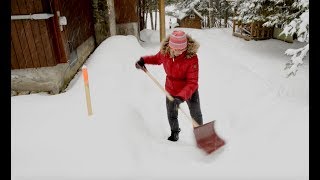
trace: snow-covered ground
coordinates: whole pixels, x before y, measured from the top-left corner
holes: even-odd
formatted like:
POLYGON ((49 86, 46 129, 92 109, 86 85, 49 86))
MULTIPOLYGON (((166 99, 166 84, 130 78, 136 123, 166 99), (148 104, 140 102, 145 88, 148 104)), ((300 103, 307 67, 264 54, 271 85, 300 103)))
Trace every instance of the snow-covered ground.
MULTIPOLYGON (((201 44, 198 53, 200 70, 199 89, 204 122, 215 121, 217 133, 226 141, 226 146, 208 156, 196 147, 191 122, 179 112, 179 119, 181 130, 179 142, 171 142, 167 140, 170 130, 166 115, 165 96, 147 75, 133 66, 140 56, 155 54, 159 49, 159 31, 145 30, 141 31, 141 38, 147 42, 140 44, 134 36, 114 36, 107 39, 98 47, 85 63, 88 69, 90 90, 93 112, 92 116, 87 116, 84 82, 80 71, 72 80, 66 92, 58 95, 36 94, 11 97, 11 146, 12 180, 71 180, 134 179, 138 180, 169 179, 248 180, 309 180, 309 56, 294 77, 286 78, 284 68, 290 57, 284 54, 286 49, 301 46, 299 42, 291 44, 273 39, 261 41, 248 41, 232 36, 232 29, 209 29, 203 30, 183 29, 201 44)), ((164 85, 165 75, 162 66, 146 65, 150 72, 164 85)), ((185 102, 181 108, 188 110, 185 102)), ((173 30, 167 30, 167 34, 173 30)))

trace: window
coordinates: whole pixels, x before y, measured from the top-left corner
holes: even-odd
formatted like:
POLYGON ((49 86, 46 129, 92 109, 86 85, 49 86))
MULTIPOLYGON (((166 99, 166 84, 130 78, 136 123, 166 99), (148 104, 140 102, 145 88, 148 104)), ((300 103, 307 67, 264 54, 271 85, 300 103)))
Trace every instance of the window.
POLYGON ((194 19, 195 17, 194 13, 193 15, 192 13, 189 17, 191 18, 189 19, 194 19))

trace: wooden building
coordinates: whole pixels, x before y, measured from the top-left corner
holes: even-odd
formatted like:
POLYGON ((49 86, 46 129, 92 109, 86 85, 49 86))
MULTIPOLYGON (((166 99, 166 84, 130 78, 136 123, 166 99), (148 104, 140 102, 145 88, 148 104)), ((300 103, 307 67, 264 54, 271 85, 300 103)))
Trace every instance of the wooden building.
POLYGON ((243 23, 240 21, 233 20, 233 35, 239 37, 243 38, 246 40, 250 40, 252 39, 257 40, 261 40, 273 38, 273 31, 274 27, 265 27, 261 25, 265 22, 261 22, 243 23))
POLYGON ((120 35, 133 35, 137 37, 138 38, 140 29, 139 24, 139 11, 140 9, 138 0, 114 0, 115 8, 115 14, 117 34, 120 35))
POLYGON ((137 11, 138 7, 138 1, 136 0, 69 0, 11 0, 11 85, 12 95, 23 93, 38 92, 48 92, 55 94, 62 92, 83 64, 87 58, 102 41, 113 35, 134 35, 138 37, 139 28, 138 23, 139 20, 137 11))
POLYGON ((90 0, 84 0, 80 1, 74 0, 11 0, 11 89, 16 92, 25 91, 46 91, 55 94, 60 92, 72 78, 88 56, 95 48, 92 4, 90 0))
MULTIPOLYGON (((254 21, 250 23, 243 23, 242 21, 238 20, 235 18, 233 18, 233 35, 242 38, 246 40, 261 40, 275 38, 283 41, 292 43, 295 38, 296 34, 292 36, 291 35, 287 36, 283 35, 279 36, 279 35, 283 30, 283 28, 280 28, 276 26, 266 27, 262 25, 266 22, 264 21, 254 21)), ((260 15, 266 16, 270 15, 271 12, 268 10, 268 6, 270 6, 270 1, 265 1, 262 10, 259 11, 260 15)), ((238 11, 237 13, 237 8, 235 8, 233 17, 235 17, 239 15, 238 11)), ((282 8, 286 8, 284 4, 283 3, 284 7, 282 8)), ((235 1, 233 0, 227 0, 230 1, 235 1)))
POLYGON ((192 28, 201 29, 204 19, 199 12, 194 9, 188 11, 184 14, 182 16, 178 17, 177 22, 179 25, 178 27, 188 28, 192 28))

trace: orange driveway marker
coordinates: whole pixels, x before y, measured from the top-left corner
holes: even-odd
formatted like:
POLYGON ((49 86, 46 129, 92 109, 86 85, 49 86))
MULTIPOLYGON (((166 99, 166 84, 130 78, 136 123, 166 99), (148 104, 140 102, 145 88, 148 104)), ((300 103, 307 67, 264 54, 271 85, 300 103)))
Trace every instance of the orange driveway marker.
POLYGON ((92 116, 92 108, 91 103, 90 92, 89 88, 88 75, 87 67, 84 65, 82 68, 82 72, 84 80, 84 82, 86 97, 87 109, 89 117, 91 114, 92 116))

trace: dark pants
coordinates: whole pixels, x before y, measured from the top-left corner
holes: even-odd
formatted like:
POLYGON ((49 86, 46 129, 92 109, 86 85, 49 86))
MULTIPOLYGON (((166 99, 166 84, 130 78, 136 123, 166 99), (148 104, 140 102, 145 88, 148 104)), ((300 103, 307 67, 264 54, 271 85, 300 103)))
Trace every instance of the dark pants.
MULTIPOLYGON (((189 108, 191 117, 200 125, 204 124, 203 123, 202 115, 200 105, 199 93, 197 89, 192 95, 190 99, 186 100, 187 104, 189 108)), ((178 109, 179 108, 175 107, 174 103, 167 98, 166 97, 166 102, 167 114, 170 126, 173 131, 179 130, 178 115, 178 109)))

